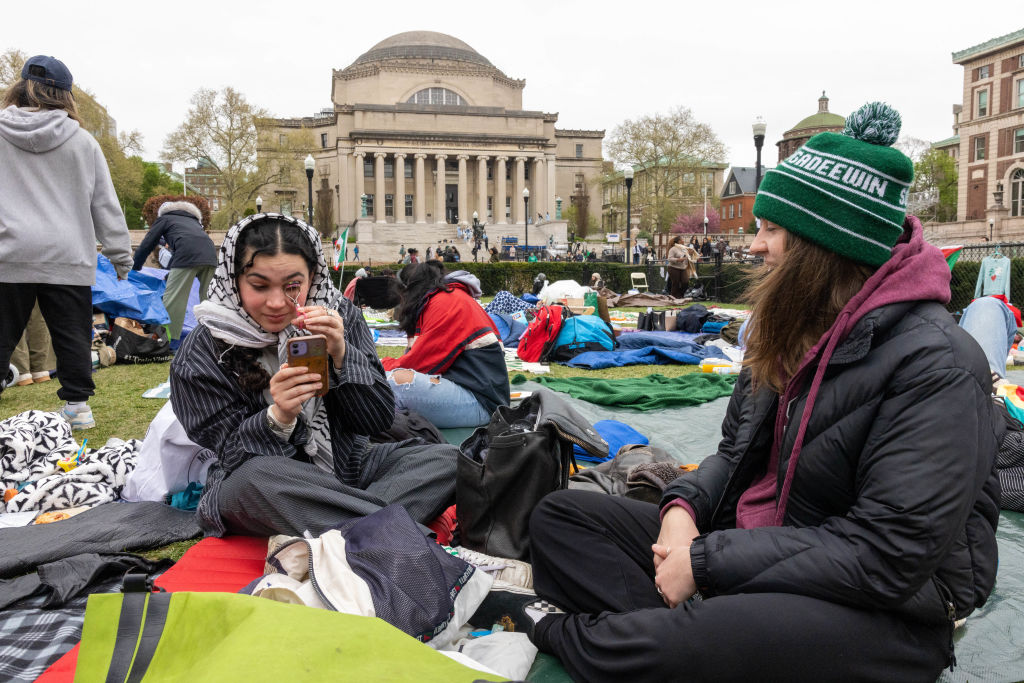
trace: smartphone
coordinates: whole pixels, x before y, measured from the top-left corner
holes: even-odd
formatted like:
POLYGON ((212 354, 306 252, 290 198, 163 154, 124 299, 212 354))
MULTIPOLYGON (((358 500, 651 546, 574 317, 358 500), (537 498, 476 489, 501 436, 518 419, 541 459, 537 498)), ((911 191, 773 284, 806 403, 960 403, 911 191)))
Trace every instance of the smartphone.
POLYGON ((309 371, 320 375, 322 385, 316 396, 324 396, 329 389, 328 356, 326 346, 326 337, 322 335, 309 335, 290 338, 287 344, 287 361, 290 367, 301 366, 307 367, 309 371))

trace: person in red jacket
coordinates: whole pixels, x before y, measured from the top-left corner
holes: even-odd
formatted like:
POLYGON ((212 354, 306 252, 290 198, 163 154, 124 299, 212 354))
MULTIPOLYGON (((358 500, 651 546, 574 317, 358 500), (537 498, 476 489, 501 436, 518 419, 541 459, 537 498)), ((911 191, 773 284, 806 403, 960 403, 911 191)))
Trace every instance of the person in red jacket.
POLYGON ((463 270, 446 275, 443 263, 435 261, 407 265, 397 275, 403 289, 403 297, 395 316, 408 338, 408 349, 400 358, 386 358, 381 360, 395 395, 396 403, 420 414, 441 428, 470 427, 486 424, 495 408, 509 403, 509 381, 499 334, 489 316, 473 297, 480 296, 479 280, 463 270))

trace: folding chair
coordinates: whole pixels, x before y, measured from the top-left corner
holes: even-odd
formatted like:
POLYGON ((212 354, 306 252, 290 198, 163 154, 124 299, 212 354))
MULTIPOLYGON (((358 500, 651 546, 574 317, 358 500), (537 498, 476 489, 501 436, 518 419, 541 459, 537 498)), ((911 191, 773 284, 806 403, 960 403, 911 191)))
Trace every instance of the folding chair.
POLYGON ((639 291, 646 292, 649 290, 646 274, 642 272, 633 272, 630 274, 631 284, 631 288, 639 291))

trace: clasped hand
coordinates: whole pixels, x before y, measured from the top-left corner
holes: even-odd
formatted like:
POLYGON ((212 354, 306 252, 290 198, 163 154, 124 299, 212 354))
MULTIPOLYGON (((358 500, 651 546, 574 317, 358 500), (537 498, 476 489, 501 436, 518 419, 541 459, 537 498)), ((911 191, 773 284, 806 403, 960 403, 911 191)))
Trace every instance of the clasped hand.
POLYGON ((667 511, 663 518, 661 528, 657 542, 652 545, 653 559, 655 570, 655 584, 659 593, 669 607, 673 608, 690 598, 697 591, 690 562, 690 546, 699 533, 693 520, 685 509, 675 505, 667 511))

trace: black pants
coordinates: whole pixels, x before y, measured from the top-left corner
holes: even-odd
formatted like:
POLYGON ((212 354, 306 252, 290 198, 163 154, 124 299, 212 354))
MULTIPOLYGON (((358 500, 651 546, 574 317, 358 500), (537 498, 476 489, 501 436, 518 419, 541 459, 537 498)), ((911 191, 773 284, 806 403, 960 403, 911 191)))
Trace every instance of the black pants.
POLYGON ((57 363, 57 374, 61 387, 56 394, 60 399, 72 402, 87 401, 94 393, 95 387, 92 377, 91 350, 92 320, 92 304, 91 287, 87 286, 0 282, 0 368, 7 369, 10 357, 22 334, 37 300, 49 330, 57 363))
POLYGON ((668 609, 656 591, 651 548, 660 528, 657 505, 586 491, 564 490, 544 498, 530 520, 531 549, 536 593, 565 608, 570 614, 548 616, 539 622, 533 638, 540 650, 557 655, 575 680, 586 681, 803 681, 935 681, 946 662, 950 627, 912 623, 885 612, 860 610, 804 596, 783 593, 741 594, 716 597, 668 609))
POLYGON ((687 290, 689 279, 688 270, 669 267, 668 270, 670 289, 670 295, 675 298, 682 298, 687 290))

